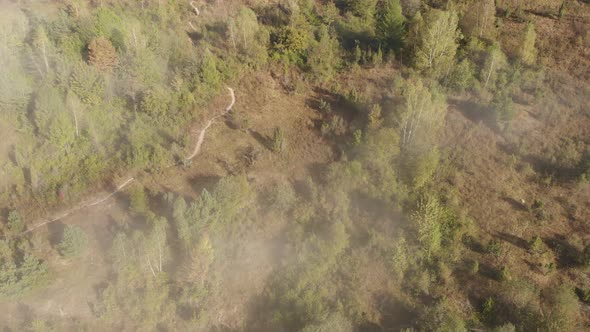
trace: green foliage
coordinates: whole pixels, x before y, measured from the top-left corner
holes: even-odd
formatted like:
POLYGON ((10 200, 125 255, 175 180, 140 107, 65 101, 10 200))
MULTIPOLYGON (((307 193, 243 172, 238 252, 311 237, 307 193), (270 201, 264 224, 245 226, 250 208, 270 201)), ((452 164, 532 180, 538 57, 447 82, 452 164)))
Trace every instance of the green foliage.
POLYGON ((411 78, 404 84, 401 92, 404 99, 404 107, 398 116, 399 118, 401 142, 402 147, 411 148, 430 147, 442 125, 443 120, 446 114, 446 109, 443 95, 433 88, 428 88, 421 79, 411 78))
POLYGON ((457 311, 450 307, 447 300, 443 299, 431 307, 428 308, 421 319, 421 324, 423 329, 428 331, 445 332, 466 332, 467 330, 466 325, 462 318, 458 315, 457 311))
POLYGON ((170 114, 167 114, 172 111, 170 108, 172 101, 173 94, 170 90, 158 85, 145 92, 142 97, 140 103, 140 110, 144 112, 157 121, 169 120, 170 114))
POLYGON ((537 55, 537 51, 535 45, 536 40, 536 36, 535 27, 533 23, 528 23, 525 29, 522 41, 519 52, 519 58, 524 64, 529 65, 534 65, 537 55))
POLYGON ((442 238, 441 223, 443 216, 443 209, 440 204, 439 200, 435 197, 428 195, 418 201, 416 209, 412 215, 412 220, 416 228, 418 240, 420 243, 421 249, 425 259, 429 260, 438 253, 441 247, 442 238))
POLYGON ((64 229, 62 239, 57 248, 61 255, 67 258, 73 258, 82 254, 86 249, 88 240, 86 235, 84 231, 80 228, 76 226, 72 225, 67 225, 64 229))
POLYGON ((105 83, 104 79, 97 70, 83 63, 79 63, 73 66, 69 84, 70 89, 78 96, 83 103, 90 105, 97 105, 104 99, 105 83))
POLYGON ((11 243, 4 241, 0 241, 0 296, 5 297, 16 297, 24 295, 28 292, 36 288, 44 285, 48 279, 48 269, 47 264, 30 254, 25 254, 23 258, 18 259, 15 255, 16 254, 11 247, 11 243))
POLYGON ((565 0, 563 0, 559 8, 558 13, 558 17, 561 19, 565 14, 567 10, 567 1, 565 0))
POLYGON ((487 298, 482 307, 481 313, 481 317, 482 321, 487 322, 492 322, 494 318, 495 312, 495 303, 493 297, 488 297, 490 298, 487 298))
POLYGON ((576 329, 576 321, 580 313, 580 308, 578 300, 572 289, 567 285, 561 285, 548 289, 545 293, 547 309, 546 309, 548 313, 544 324, 547 331, 572 331, 576 329))
POLYGON ((412 188, 417 189, 423 187, 432 177, 439 163, 440 157, 440 152, 436 149, 432 149, 429 151, 423 151, 415 149, 417 150, 406 150, 401 163, 405 182, 412 188))
POLYGON ((546 251, 545 250, 545 245, 542 240, 538 235, 535 235, 528 243, 528 249, 532 252, 536 254, 541 254, 546 251))
POLYGON ((207 50, 204 55, 202 61, 200 73, 201 79, 203 83, 201 86, 205 91, 206 95, 209 95, 218 90, 221 86, 221 75, 217 67, 217 59, 211 52, 207 50))
POLYGON ((434 9, 429 9, 424 16, 424 20, 417 23, 417 31, 416 40, 410 42, 414 44, 415 68, 435 78, 446 77, 453 67, 460 34, 457 29, 458 22, 458 18, 456 13, 452 11, 446 11, 434 9))
POLYGON ((463 59, 453 67, 452 71, 447 79, 446 85, 452 89, 458 92, 462 92, 471 87, 472 87, 475 80, 475 67, 473 63, 467 59, 463 59))
POLYGON ((483 38, 494 38, 496 7, 495 1, 491 0, 480 0, 478 1, 473 1, 469 7, 467 8, 465 13, 461 19, 461 28, 465 35, 472 37, 483 38))
POLYGON ((241 213, 245 212, 252 199, 252 190, 245 176, 236 176, 234 177, 225 177, 218 182, 212 194, 212 199, 217 205, 216 209, 219 214, 219 221, 223 223, 228 223, 234 221, 241 213))
POLYGON ((402 13, 402 8, 399 0, 386 0, 380 13, 377 25, 377 33, 381 41, 382 45, 397 52, 403 46, 404 38, 404 31, 405 19, 402 13))
POLYGON ((273 133, 272 140, 271 150, 276 153, 280 153, 284 150, 285 146, 285 141, 283 129, 276 127, 273 133))
POLYGON ((475 260, 471 262, 469 269, 470 274, 475 275, 477 275, 479 271, 479 262, 476 260, 475 260))
POLYGON ((293 206, 296 200, 296 194, 292 187, 290 183, 276 183, 264 194, 265 198, 264 200, 265 206, 269 206, 274 210, 281 214, 289 211, 293 206))
POLYGON ((391 261, 393 271, 396 277, 398 282, 401 282, 404 278, 406 272, 410 265, 410 252, 406 241, 404 237, 400 237, 396 242, 394 247, 392 256, 391 261))
POLYGON ((495 95, 491 103, 491 106, 493 113, 495 119, 498 124, 503 125, 509 123, 516 115, 516 111, 511 95, 507 92, 503 92, 495 95))
POLYGON ((489 241, 485 249, 486 251, 486 253, 490 254, 496 257, 499 257, 502 251, 502 246, 501 242, 495 239, 493 239, 489 241))
POLYGON ((139 186, 134 186, 130 195, 130 207, 132 212, 140 215, 145 214, 149 212, 148 202, 148 198, 143 187, 139 186))
POLYGON ((339 66, 339 45, 337 40, 331 36, 327 26, 324 25, 320 27, 318 34, 318 40, 310 51, 307 59, 307 63, 317 82, 322 83, 331 80, 331 79, 335 73, 335 69, 339 66))
POLYGON ((368 114, 367 125, 368 129, 375 129, 381 126, 383 120, 382 117, 382 109, 380 105, 378 104, 374 104, 368 114))
POLYGON ((268 32, 258 25, 256 14, 252 9, 242 6, 241 6, 235 16, 230 21, 228 25, 231 39, 234 47, 239 49, 250 60, 252 65, 255 67, 266 63, 268 55, 266 51, 268 37, 268 32))
POLYGON ((25 225, 17 211, 10 211, 8 215, 8 228, 11 234, 16 235, 17 235, 21 233, 25 230, 25 225))
POLYGON ((498 89, 497 86, 502 84, 502 72, 506 69, 507 65, 507 61, 506 57, 502 51, 499 44, 493 43, 486 51, 485 60, 480 72, 480 79, 484 84, 484 89, 489 87, 492 91, 496 91, 498 89))
POLYGON ((346 8, 350 12, 354 15, 359 17, 363 21, 366 26, 372 26, 373 24, 376 11, 377 0, 345 0, 346 8))
POLYGON ((309 44, 308 38, 302 30, 291 26, 280 27, 275 33, 271 34, 271 40, 273 49, 276 54, 285 56, 290 61, 294 63, 302 63, 305 52, 309 44))
POLYGON ((175 223, 179 238, 185 246, 189 246, 191 238, 191 233, 186 215, 188 207, 186 201, 180 196, 175 199, 172 207, 172 211, 173 219, 175 223))
POLYGON ((512 279, 511 273, 508 267, 506 266, 502 266, 498 272, 498 276, 497 276, 499 281, 508 281, 512 279))

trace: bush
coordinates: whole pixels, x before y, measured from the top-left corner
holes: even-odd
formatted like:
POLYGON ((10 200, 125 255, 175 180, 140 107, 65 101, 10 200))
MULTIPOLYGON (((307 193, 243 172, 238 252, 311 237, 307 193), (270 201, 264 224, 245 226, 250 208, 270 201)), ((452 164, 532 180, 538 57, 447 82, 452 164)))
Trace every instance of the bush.
POLYGON ((19 234, 25 230, 25 226, 17 211, 10 211, 8 217, 8 228, 11 234, 15 235, 19 234))
POLYGON ((528 243, 528 249, 532 252, 536 254, 541 254, 546 251, 545 250, 545 246, 541 238, 537 235, 535 235, 528 243))
POLYGON ((273 134, 272 141, 271 150, 276 153, 279 153, 283 151, 285 146, 285 141, 283 129, 276 127, 273 134))
POLYGON ((502 243, 497 240, 493 239, 489 241, 486 247, 486 253, 490 254, 496 257, 499 257, 501 253, 502 247, 502 243))
POLYGON ((72 258, 78 256, 83 253, 86 249, 87 245, 87 239, 86 235, 82 229, 76 226, 71 225, 67 225, 64 230, 62 240, 58 245, 58 249, 61 255, 67 258, 72 258))

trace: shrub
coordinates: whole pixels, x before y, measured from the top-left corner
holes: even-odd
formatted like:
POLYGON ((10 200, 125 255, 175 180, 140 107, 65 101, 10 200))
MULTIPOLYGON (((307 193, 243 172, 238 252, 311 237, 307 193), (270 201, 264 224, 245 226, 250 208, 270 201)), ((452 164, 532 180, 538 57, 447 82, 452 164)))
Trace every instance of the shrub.
POLYGON ((283 129, 276 127, 273 134, 272 141, 271 150, 276 153, 279 153, 283 151, 285 146, 285 141, 283 129))
POLYGON ((486 247, 486 253, 490 254, 496 257, 499 257, 501 253, 502 247, 502 243, 497 240, 493 239, 489 241, 486 247))
POLYGON ((501 281, 508 281, 512 279, 511 274, 509 268, 506 266, 502 266, 498 272, 498 280, 501 281))
POLYGON ((535 235, 528 243, 528 249, 532 252, 536 254, 540 254, 544 252, 545 250, 545 246, 541 238, 537 235, 535 235))
POLYGON ((87 244, 87 239, 86 235, 82 229, 76 226, 71 225, 67 225, 64 230, 62 239, 58 246, 58 249, 61 255, 67 258, 72 258, 77 256, 81 254, 85 251, 87 244))
POLYGON ((469 273, 473 275, 474 275, 478 274, 479 270, 479 262, 477 260, 473 260, 470 264, 469 269, 469 273))
POLYGON ((17 235, 25 230, 25 226, 17 211, 10 211, 8 217, 8 228, 11 234, 17 235))

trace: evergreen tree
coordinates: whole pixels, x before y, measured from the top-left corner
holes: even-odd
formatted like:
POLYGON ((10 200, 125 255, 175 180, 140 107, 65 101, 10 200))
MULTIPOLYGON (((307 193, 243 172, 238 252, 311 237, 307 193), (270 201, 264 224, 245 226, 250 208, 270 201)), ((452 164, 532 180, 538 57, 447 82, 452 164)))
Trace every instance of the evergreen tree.
POLYGON ((402 13, 402 8, 399 0, 386 0, 383 10, 378 22, 377 27, 378 34, 382 44, 393 50, 398 51, 403 45, 404 35, 405 19, 402 13))
POLYGON ((331 37, 327 26, 324 25, 319 28, 319 41, 314 46, 310 52, 307 62, 317 81, 322 82, 330 80, 334 74, 335 68, 338 64, 339 61, 338 56, 338 43, 336 39, 331 37))

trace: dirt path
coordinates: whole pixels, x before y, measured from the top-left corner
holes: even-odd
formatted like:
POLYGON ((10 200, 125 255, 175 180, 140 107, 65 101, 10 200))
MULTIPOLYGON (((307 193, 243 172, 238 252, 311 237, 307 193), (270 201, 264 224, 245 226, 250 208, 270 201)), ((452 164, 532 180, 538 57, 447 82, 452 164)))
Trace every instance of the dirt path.
POLYGON ((206 125, 201 131, 198 137, 198 139, 192 154, 185 159, 188 161, 194 158, 199 152, 203 143, 205 136, 206 132, 216 119, 225 115, 231 110, 235 103, 235 97, 234 90, 228 87, 227 89, 230 91, 231 97, 231 101, 230 105, 226 108, 224 112, 215 116, 208 121, 206 125))

